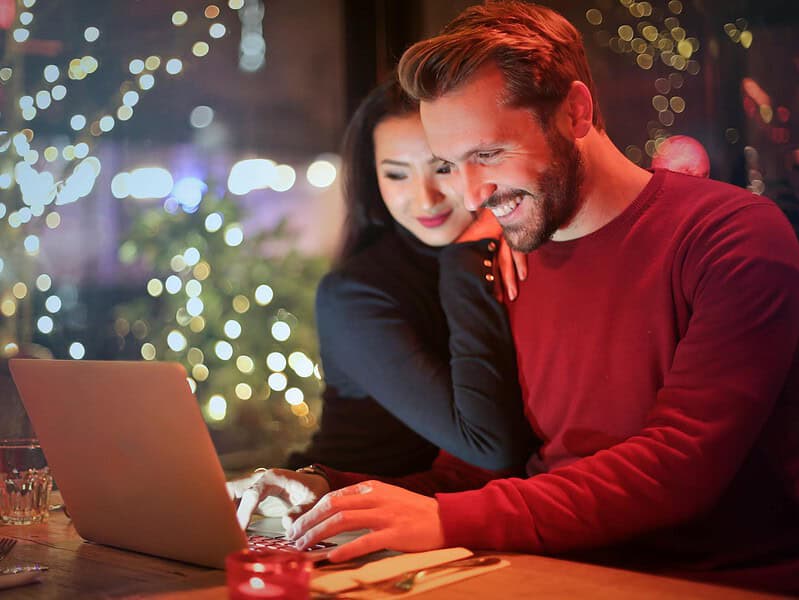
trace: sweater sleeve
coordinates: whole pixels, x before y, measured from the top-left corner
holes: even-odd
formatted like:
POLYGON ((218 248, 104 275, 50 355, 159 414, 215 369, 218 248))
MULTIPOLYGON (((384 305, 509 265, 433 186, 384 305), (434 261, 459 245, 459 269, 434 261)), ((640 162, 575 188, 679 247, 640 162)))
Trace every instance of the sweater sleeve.
POLYGON ((555 553, 613 544, 659 528, 674 526, 696 517, 714 506, 738 471, 775 407, 796 356, 799 333, 799 246, 786 221, 774 206, 761 203, 748 206, 685 241, 674 285, 689 301, 693 314, 642 430, 625 441, 553 471, 526 479, 496 479, 478 491, 437 494, 447 545, 542 553, 555 553))
POLYGON ((441 450, 429 470, 399 477, 387 477, 358 473, 344 472, 321 465, 330 484, 331 489, 335 490, 369 480, 378 480, 389 484, 396 485, 417 493, 430 496, 440 492, 456 492, 480 488, 488 482, 501 477, 507 477, 513 474, 511 470, 501 471, 493 471, 482 469, 466 463, 441 450))
POLYGON ((440 287, 450 330, 451 362, 429 349, 422 334, 411 327, 396 299, 380 288, 334 272, 322 281, 317 296, 317 316, 320 344, 329 356, 335 356, 336 366, 393 415, 430 442, 465 461, 483 468, 498 469, 523 464, 529 456, 534 437, 524 417, 517 379, 514 348, 504 307, 492 297, 485 273, 490 272, 483 262, 491 260, 490 241, 484 241, 453 245, 442 250, 440 287))

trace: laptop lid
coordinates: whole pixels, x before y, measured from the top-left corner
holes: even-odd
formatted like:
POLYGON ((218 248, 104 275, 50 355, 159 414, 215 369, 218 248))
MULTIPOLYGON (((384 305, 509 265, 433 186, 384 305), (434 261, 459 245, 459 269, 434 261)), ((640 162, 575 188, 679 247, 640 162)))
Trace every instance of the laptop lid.
POLYGON ((246 537, 237 524, 234 507, 225 490, 225 477, 197 403, 189 387, 184 368, 177 363, 14 359, 8 365, 79 536, 94 542, 206 566, 223 568, 226 554, 246 546, 246 537))

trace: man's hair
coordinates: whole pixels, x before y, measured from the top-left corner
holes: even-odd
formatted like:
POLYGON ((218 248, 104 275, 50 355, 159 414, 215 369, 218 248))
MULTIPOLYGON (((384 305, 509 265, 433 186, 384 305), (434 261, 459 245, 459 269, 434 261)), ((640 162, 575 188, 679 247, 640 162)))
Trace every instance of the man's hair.
POLYGON ((538 115, 543 126, 547 126, 555 110, 566 96, 573 81, 580 80, 589 88, 594 105, 593 124, 599 131, 605 128, 598 104, 595 86, 589 69, 581 36, 574 26, 558 13, 546 7, 517 1, 498 1, 468 8, 446 26, 438 36, 414 44, 402 55, 398 70, 401 85, 411 97, 421 101, 434 100, 464 84, 484 65, 494 63, 505 78, 506 101, 512 106, 529 107, 538 115))

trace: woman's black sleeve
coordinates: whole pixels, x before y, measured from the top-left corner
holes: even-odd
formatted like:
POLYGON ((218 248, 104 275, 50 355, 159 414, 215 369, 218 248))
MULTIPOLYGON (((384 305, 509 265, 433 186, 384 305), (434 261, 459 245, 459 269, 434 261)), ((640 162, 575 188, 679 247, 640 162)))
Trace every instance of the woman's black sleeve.
POLYGON ((440 254, 439 292, 449 326, 451 361, 447 362, 430 350, 423 337, 410 327, 395 299, 379 288, 336 273, 330 274, 322 282, 317 293, 317 320, 323 357, 330 357, 331 363, 395 416, 433 444, 469 463, 488 469, 504 469, 524 464, 534 448, 535 439, 524 416, 517 376, 514 348, 505 308, 491 295, 492 283, 485 278, 491 271, 494 244, 490 239, 445 247, 440 254))

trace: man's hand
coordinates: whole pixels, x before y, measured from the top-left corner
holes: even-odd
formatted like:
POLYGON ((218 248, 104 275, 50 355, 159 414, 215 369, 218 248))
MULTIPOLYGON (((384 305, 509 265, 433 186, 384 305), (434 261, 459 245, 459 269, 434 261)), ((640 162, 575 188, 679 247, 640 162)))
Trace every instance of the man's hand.
POLYGON ((280 498, 289 508, 288 514, 292 517, 302 514, 308 510, 331 489, 323 476, 314 474, 302 473, 284 469, 270 469, 265 471, 256 473, 248 478, 227 483, 228 493, 233 501, 238 501, 237 518, 242 529, 246 528, 252 515, 260 503, 269 496, 280 498))
POLYGON ((370 529, 369 533, 333 550, 329 556, 330 560, 336 562, 342 561, 383 549, 412 552, 444 548, 444 535, 438 512, 438 504, 435 499, 410 492, 401 488, 375 481, 367 481, 326 494, 314 507, 296 520, 287 535, 296 541, 298 548, 303 549, 331 536, 347 531, 370 529))

